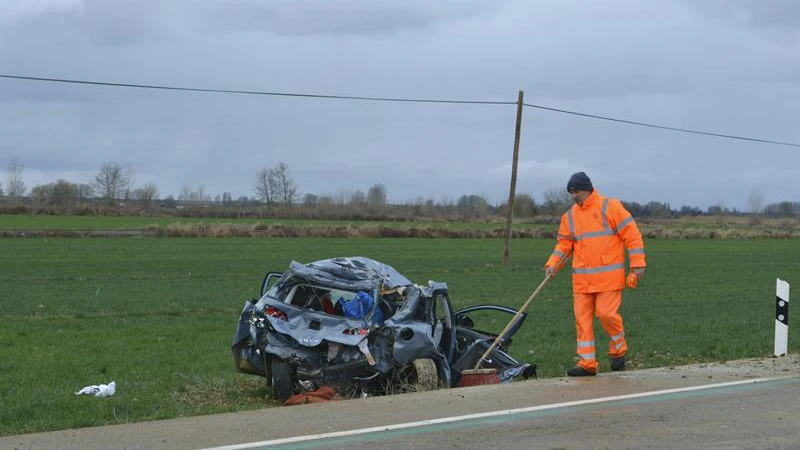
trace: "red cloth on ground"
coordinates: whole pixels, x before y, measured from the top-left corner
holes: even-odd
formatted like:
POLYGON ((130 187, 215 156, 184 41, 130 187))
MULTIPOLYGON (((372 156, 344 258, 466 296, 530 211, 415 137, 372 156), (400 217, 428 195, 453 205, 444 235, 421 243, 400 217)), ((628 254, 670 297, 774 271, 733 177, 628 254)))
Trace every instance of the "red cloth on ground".
POLYGON ((335 389, 327 386, 323 386, 314 391, 298 394, 291 396, 284 404, 284 406, 299 405, 309 403, 318 403, 330 401, 336 401, 341 400, 335 389))

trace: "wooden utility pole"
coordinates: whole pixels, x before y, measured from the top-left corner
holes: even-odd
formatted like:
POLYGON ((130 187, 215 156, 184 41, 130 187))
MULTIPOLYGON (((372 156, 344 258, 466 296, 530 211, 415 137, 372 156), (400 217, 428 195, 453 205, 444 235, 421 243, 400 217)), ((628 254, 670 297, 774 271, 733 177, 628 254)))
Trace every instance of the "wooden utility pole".
POLYGON ((515 193, 517 172, 519 149, 521 130, 521 124, 524 92, 520 90, 518 95, 515 137, 513 155, 510 191, 508 201, 508 209, 505 246, 503 260, 503 266, 510 266, 510 246, 512 235, 512 227, 515 198, 515 193))

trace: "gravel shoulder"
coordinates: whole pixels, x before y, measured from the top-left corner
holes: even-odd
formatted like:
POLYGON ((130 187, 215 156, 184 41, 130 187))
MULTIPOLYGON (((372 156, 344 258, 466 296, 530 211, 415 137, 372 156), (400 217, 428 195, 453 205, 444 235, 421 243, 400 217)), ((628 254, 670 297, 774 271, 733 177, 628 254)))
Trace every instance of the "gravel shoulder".
POLYGON ((701 374, 747 378, 787 376, 800 374, 800 354, 791 354, 781 357, 754 358, 714 363, 709 363, 649 369, 630 373, 673 373, 689 375, 701 374))

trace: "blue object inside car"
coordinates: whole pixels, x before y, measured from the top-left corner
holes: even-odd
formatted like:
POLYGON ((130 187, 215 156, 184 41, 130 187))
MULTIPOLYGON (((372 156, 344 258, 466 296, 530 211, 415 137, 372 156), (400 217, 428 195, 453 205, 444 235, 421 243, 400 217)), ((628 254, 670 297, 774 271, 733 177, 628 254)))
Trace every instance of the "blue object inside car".
MULTIPOLYGON (((345 317, 356 319, 365 319, 373 308, 374 304, 374 300, 371 295, 360 290, 352 300, 348 300, 341 296, 338 300, 342 307, 345 317)), ((372 317, 372 324, 382 325, 384 321, 383 311, 379 308, 375 308, 375 312, 372 317)))

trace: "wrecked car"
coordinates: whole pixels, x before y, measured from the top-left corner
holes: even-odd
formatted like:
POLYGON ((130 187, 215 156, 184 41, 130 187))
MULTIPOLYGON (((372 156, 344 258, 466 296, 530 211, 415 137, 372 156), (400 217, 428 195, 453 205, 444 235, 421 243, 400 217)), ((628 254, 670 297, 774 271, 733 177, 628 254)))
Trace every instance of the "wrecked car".
MULTIPOLYGON (((312 391, 323 386, 338 388, 355 387, 362 393, 393 393, 458 386, 462 370, 471 369, 498 335, 479 330, 470 315, 486 312, 513 315, 518 311, 498 305, 474 306, 453 312, 446 282, 429 281, 426 285, 416 285, 389 265, 364 257, 347 257, 322 260, 306 264, 293 261, 285 272, 268 272, 261 284, 260 297, 245 301, 232 346, 237 371, 265 377, 274 399, 284 402, 297 392, 312 391)), ((536 375, 535 365, 519 361, 506 352, 512 337, 528 316, 523 313, 511 329, 506 339, 482 363, 483 368, 495 368, 502 382, 536 375)), ((507 323, 508 316, 504 316, 497 323, 507 323)))

